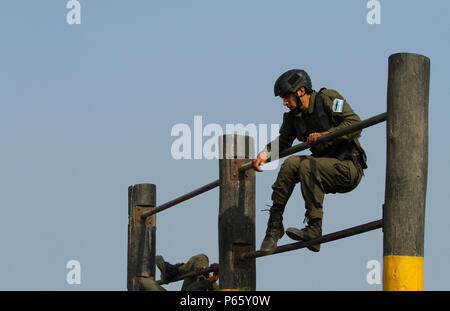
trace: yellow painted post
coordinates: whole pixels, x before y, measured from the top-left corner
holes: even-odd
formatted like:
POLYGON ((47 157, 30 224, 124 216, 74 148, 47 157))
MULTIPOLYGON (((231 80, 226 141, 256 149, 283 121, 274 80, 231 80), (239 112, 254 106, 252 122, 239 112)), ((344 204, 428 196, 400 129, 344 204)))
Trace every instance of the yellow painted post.
POLYGON ((385 203, 383 210, 383 290, 390 291, 420 291, 424 289, 424 229, 428 158, 428 101, 429 95, 430 61, 427 57, 421 55, 406 53, 400 53, 389 56, 389 69, 387 99, 387 157, 385 203))

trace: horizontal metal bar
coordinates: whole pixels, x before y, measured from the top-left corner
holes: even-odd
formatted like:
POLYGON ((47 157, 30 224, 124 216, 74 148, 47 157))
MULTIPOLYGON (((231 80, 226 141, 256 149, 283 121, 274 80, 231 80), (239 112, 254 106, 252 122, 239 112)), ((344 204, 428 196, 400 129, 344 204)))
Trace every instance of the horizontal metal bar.
POLYGON ((173 280, 172 280, 169 282, 163 283, 162 280, 160 280, 156 281, 159 285, 173 283, 171 282, 176 282, 182 280, 183 280, 186 278, 192 277, 198 275, 204 274, 212 272, 216 272, 219 271, 219 267, 217 266, 215 267, 211 267, 200 270, 199 274, 195 271, 189 272, 185 274, 179 276, 173 280))
POLYGON ((317 244, 321 244, 344 238, 359 234, 380 228, 383 226, 383 222, 382 219, 375 221, 336 232, 328 234, 312 240, 299 242, 294 243, 285 245, 279 246, 274 253, 270 254, 260 251, 250 252, 242 255, 240 258, 242 260, 267 256, 280 253, 299 249, 304 248, 311 245, 317 244))
MULTIPOLYGON (((304 242, 300 242, 284 245, 277 248, 275 252, 271 254, 267 254, 263 252, 259 251, 247 253, 241 256, 240 260, 246 260, 246 259, 262 257, 280 253, 294 250, 304 248, 311 245, 317 244, 321 244, 344 238, 359 234, 381 228, 383 225, 382 219, 375 221, 336 232, 328 234, 316 239, 304 242)), ((220 267, 216 266, 203 269, 198 273, 194 271, 181 275, 174 279, 169 282, 163 283, 161 279, 155 282, 161 285, 179 281, 191 277, 201 274, 204 274, 212 272, 218 272, 220 267)))
POLYGON ((146 218, 152 215, 160 212, 164 210, 194 197, 201 194, 213 189, 219 186, 220 180, 218 179, 208 184, 190 192, 175 199, 156 207, 155 209, 146 212, 142 214, 141 218, 146 218))
MULTIPOLYGON (((363 120, 331 133, 318 138, 317 143, 323 143, 337 138, 344 135, 369 127, 382 122, 386 121, 387 117, 387 113, 383 113, 373 117, 363 120)), ((284 150, 279 154, 279 159, 296 153, 307 149, 311 147, 310 143, 304 142, 284 150)), ((239 169, 240 172, 245 171, 253 167, 252 161, 241 166, 239 169)), ((267 163, 273 160, 270 157, 266 163, 267 163)))
MULTIPOLYGON (((368 127, 386 121, 387 113, 383 113, 356 123, 337 131, 323 136, 318 139, 318 143, 322 143, 336 138, 368 127)), ((144 213, 141 217, 146 218, 189 199, 215 188, 219 186, 220 181, 219 179, 195 190, 179 197, 153 209, 144 213)), ((305 142, 282 151, 280 154, 279 159, 307 149, 311 147, 310 143, 305 142)), ((239 169, 241 172, 252 168, 252 161, 243 165, 239 169)), ((271 161, 270 157, 267 162, 271 161)))

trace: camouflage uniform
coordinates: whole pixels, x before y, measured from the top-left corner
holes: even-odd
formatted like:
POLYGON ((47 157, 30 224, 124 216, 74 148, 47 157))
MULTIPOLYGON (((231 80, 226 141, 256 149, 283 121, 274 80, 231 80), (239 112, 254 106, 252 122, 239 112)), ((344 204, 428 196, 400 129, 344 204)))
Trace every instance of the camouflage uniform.
MULTIPOLYGON (((363 175, 363 168, 367 168, 366 161, 366 155, 359 142, 361 130, 338 138, 330 142, 318 144, 311 147, 312 156, 292 156, 286 159, 282 165, 276 181, 272 186, 272 201, 285 205, 290 197, 296 183, 300 182, 302 194, 305 201, 306 217, 323 219, 323 202, 325 193, 344 193, 353 190, 359 183, 363 175), (342 145, 346 148, 351 148, 352 156, 348 153, 343 153, 342 145)), ((264 150, 270 154, 272 144, 279 142, 279 152, 292 146, 294 140, 307 141, 308 134, 319 131, 306 127, 304 120, 308 118, 308 124, 320 123, 318 111, 314 111, 316 103, 316 96, 321 96, 324 112, 330 121, 330 128, 326 129, 331 133, 361 120, 347 102, 337 91, 324 89, 318 93, 314 91, 311 95, 309 109, 303 112, 298 109, 284 114, 279 138, 268 144, 264 150)))
MULTIPOLYGON (((183 291, 198 291, 217 290, 218 286, 216 282, 212 283, 203 275, 196 275, 196 276, 185 278, 181 289, 183 291)), ((199 254, 190 258, 188 262, 178 267, 179 276, 193 271, 195 272, 198 267, 209 267, 209 260, 207 256, 203 254, 199 254)), ((166 291, 166 289, 161 286, 154 280, 150 278, 141 280, 141 285, 143 290, 150 291, 166 291)))
MULTIPOLYGON (((214 290, 218 288, 216 282, 212 283, 203 275, 199 275, 184 279, 181 291, 201 291, 214 290)), ((203 254, 199 254, 190 258, 188 262, 178 268, 180 274, 185 274, 195 270, 199 267, 209 267, 209 260, 207 256, 203 254)))

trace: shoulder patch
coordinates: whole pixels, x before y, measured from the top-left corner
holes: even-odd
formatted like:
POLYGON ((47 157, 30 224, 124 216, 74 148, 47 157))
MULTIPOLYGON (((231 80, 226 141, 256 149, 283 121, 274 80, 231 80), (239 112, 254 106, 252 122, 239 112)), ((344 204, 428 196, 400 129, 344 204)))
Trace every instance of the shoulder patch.
POLYGON ((337 98, 333 100, 333 104, 332 109, 333 112, 340 112, 338 113, 342 112, 343 108, 344 101, 343 99, 339 99, 337 98))

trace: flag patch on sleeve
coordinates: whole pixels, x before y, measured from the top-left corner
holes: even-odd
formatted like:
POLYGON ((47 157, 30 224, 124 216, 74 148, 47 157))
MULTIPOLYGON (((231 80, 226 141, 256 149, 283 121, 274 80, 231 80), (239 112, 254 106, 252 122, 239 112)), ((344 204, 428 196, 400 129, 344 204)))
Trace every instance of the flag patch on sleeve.
POLYGON ((336 99, 338 98, 334 99, 332 108, 333 112, 342 112, 343 108, 344 100, 340 99, 336 99))

